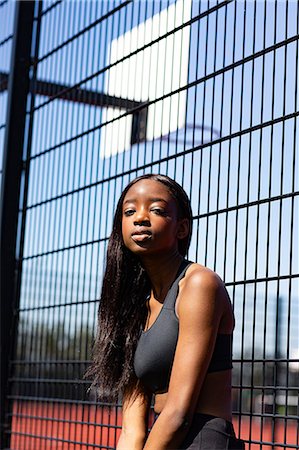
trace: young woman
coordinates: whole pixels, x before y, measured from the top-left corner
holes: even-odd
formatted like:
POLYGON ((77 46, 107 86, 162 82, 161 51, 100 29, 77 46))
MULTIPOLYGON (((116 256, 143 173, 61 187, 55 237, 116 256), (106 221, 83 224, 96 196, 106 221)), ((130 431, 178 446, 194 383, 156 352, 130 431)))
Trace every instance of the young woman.
POLYGON ((242 448, 242 443, 236 439, 231 421, 231 400, 232 336, 234 320, 231 304, 223 282, 213 271, 199 264, 189 262, 185 258, 190 242, 192 226, 192 215, 190 202, 184 190, 173 180, 166 176, 149 174, 136 178, 125 188, 118 202, 107 253, 107 261, 99 309, 98 331, 94 349, 94 363, 89 372, 101 397, 112 400, 122 397, 123 405, 123 424, 117 450, 214 449, 242 448), (147 435, 147 418, 153 395, 157 417, 151 431, 147 435))

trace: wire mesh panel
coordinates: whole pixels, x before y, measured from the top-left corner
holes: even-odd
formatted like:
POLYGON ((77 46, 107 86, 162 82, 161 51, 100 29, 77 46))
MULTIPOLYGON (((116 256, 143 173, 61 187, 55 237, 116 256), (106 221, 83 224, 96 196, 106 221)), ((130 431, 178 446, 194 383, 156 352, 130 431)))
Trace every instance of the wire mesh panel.
MULTIPOLYGON (((35 46, 31 64, 31 98, 27 114, 30 123, 28 191, 22 208, 25 219, 25 238, 21 253, 21 281, 17 351, 11 358, 10 398, 12 406, 11 448, 17 450, 114 448, 121 425, 120 405, 99 404, 83 379, 90 357, 107 243, 117 200, 124 186, 138 175, 149 172, 167 174, 182 184, 191 199, 193 214, 193 235, 188 258, 214 269, 224 280, 232 300, 236 319, 234 336, 233 409, 236 433, 245 440, 247 449, 299 448, 298 413, 299 338, 298 333, 298 128, 299 102, 298 45, 299 7, 297 2, 257 1, 177 1, 40 2, 36 14, 35 46)), ((4 35, 0 43, 0 52, 6 44, 4 35)))

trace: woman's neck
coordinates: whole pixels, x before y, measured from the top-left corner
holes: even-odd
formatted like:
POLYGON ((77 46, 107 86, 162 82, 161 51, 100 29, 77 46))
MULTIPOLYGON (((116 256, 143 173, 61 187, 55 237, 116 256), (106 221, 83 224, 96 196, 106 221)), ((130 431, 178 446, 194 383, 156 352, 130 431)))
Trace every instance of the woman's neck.
POLYGON ((152 288, 152 294, 157 301, 163 302, 166 295, 175 277, 183 259, 182 255, 177 252, 173 254, 159 255, 158 259, 157 256, 151 258, 149 257, 142 259, 142 264, 148 275, 151 282, 152 288))

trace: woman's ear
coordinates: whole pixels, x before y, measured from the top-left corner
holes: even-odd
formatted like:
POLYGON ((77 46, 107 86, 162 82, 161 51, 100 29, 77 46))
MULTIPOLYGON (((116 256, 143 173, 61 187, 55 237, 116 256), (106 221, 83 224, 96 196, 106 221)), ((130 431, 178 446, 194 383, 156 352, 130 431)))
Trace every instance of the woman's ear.
POLYGON ((189 225, 189 220, 186 218, 182 219, 180 219, 178 223, 177 238, 179 239, 183 239, 187 237, 189 233, 190 223, 189 225))

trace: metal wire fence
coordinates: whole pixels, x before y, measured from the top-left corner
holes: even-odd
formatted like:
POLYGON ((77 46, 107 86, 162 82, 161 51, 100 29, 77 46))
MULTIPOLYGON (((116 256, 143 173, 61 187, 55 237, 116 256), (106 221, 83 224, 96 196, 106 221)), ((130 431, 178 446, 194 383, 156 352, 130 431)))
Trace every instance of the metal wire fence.
POLYGON ((83 375, 89 363, 107 241, 117 200, 124 186, 138 175, 149 172, 168 174, 183 185, 191 199, 193 211, 193 236, 188 257, 215 270, 224 280, 231 297, 236 317, 234 337, 233 410, 236 433, 245 440, 247 449, 299 448, 298 409, 299 340, 298 331, 298 164, 299 66, 298 61, 299 9, 298 2, 206 0, 72 2, 60 1, 0 2, 0 146, 3 157, 2 193, 8 191, 8 173, 20 178, 14 218, 4 214, 5 200, 2 194, 2 231, 4 219, 13 230, 14 248, 7 240, 8 252, 15 248, 12 264, 2 265, 2 279, 11 279, 11 289, 2 290, 1 325, 12 315, 11 335, 2 333, 2 349, 10 348, 6 356, 1 391, 2 447, 17 450, 114 448, 121 425, 120 405, 99 404, 87 388, 83 375), (14 102, 12 76, 22 53, 12 47, 18 28, 13 29, 29 8, 32 12, 32 23, 22 35, 31 42, 25 66, 28 80, 23 124, 10 128, 10 110, 14 102), (20 136, 19 166, 7 166, 15 149, 8 139, 11 135, 20 136))

